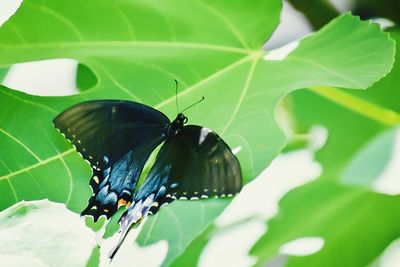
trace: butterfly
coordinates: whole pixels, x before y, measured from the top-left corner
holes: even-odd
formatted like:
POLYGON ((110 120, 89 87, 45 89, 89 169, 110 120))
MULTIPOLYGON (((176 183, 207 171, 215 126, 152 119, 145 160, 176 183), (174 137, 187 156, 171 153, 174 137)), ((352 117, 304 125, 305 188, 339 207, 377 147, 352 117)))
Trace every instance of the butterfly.
POLYGON ((193 200, 212 197, 232 196, 240 191, 242 186, 242 174, 239 162, 229 147, 216 133, 205 127, 194 125, 186 125, 189 119, 178 109, 178 116, 171 122, 166 115, 155 109, 146 105, 130 101, 114 100, 96 100, 80 103, 67 109, 56 117, 53 121, 55 126, 73 145, 81 156, 91 165, 92 173, 90 183, 93 193, 88 202, 88 206, 82 211, 81 215, 91 215, 96 222, 102 215, 108 219, 122 206, 128 207, 119 220, 121 237, 116 246, 110 254, 110 259, 114 256, 131 226, 137 223, 149 214, 155 214, 163 204, 167 204, 177 199, 186 199, 193 200), (136 190, 139 178, 151 153, 162 143, 154 163, 140 188, 136 190))

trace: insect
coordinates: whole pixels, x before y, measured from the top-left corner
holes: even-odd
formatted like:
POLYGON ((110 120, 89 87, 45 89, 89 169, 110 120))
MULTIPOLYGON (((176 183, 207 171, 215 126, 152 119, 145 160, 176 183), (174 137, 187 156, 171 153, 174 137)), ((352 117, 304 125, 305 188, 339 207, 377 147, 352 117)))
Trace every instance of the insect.
MULTIPOLYGON (((241 190, 242 184, 242 174, 239 162, 227 144, 215 133, 207 128, 195 125, 187 125, 188 119, 182 112, 205 99, 204 98, 180 112, 176 101, 178 116, 171 122, 166 115, 151 107, 135 102, 116 100, 97 100, 80 103, 67 109, 54 119, 54 125, 75 147, 78 153, 91 165, 92 173, 90 183, 93 193, 88 202, 88 206, 82 211, 81 215, 91 215, 96 222, 102 215, 108 219, 122 206, 128 206, 119 221, 121 237, 116 246, 110 254, 110 259, 114 256, 132 225, 137 223, 149 214, 155 214, 162 205, 169 203, 176 199, 186 199, 193 200, 212 197, 232 196, 241 190), (162 144, 155 161, 141 187, 136 191, 136 187, 144 166, 150 155, 160 144, 162 144)), ((176 91, 178 86, 176 81, 176 91)))

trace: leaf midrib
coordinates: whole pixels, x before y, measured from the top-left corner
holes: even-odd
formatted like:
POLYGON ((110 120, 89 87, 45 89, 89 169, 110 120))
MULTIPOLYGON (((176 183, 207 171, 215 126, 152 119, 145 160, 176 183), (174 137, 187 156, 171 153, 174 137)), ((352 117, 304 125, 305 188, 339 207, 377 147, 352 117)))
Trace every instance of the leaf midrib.
POLYGON ((75 48, 80 49, 83 47, 89 48, 104 47, 111 48, 107 51, 112 51, 111 47, 112 48, 133 47, 148 47, 155 48, 153 47, 164 48, 176 48, 199 49, 219 51, 244 54, 250 54, 251 52, 258 51, 258 49, 249 49, 237 47, 206 43, 179 42, 163 41, 137 41, 128 40, 124 41, 81 41, 61 42, 33 43, 11 44, 0 44, 0 48, 4 48, 10 50, 15 50, 26 49, 33 49, 38 48, 42 49, 63 48, 75 48))

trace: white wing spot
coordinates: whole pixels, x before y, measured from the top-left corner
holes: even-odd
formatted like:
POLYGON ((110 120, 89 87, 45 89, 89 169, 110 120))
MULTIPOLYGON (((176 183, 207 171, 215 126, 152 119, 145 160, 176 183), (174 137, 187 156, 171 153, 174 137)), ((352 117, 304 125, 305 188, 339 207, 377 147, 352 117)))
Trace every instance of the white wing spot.
POLYGON ((99 178, 97 176, 93 176, 93 180, 98 184, 99 184, 99 178))
POLYGON ((205 140, 207 136, 210 132, 212 132, 209 128, 203 127, 200 132, 199 143, 200 146, 205 140))
POLYGON ((232 153, 235 155, 239 153, 241 151, 242 147, 243 146, 237 146, 239 147, 234 147, 236 148, 232 149, 232 153))

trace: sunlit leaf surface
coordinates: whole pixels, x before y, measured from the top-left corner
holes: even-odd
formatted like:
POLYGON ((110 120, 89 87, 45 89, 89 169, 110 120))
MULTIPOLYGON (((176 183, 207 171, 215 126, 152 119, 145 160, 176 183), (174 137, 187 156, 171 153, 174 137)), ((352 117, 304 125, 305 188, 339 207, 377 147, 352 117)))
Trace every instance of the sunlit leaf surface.
POLYGON ((62 204, 49 202, 48 200, 41 200, 39 201, 21 202, 5 210, 0 213, 0 258, 1 266, 26 266, 39 267, 62 266, 85 266, 86 263, 93 249, 96 245, 95 236, 91 230, 85 226, 84 222, 80 219, 78 215, 70 211, 62 204))

